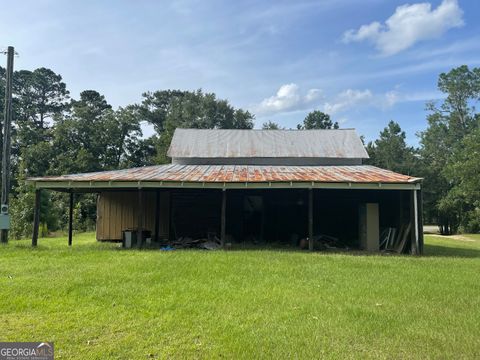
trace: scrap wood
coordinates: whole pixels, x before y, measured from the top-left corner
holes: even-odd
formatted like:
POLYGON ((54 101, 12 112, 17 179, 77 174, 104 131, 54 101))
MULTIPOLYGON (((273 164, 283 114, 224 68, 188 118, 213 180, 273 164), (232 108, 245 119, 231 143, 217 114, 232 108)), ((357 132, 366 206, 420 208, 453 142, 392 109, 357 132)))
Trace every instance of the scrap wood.
POLYGON ((200 248, 204 249, 211 250, 217 249, 221 247, 221 241, 215 236, 210 236, 210 240, 206 238, 195 239, 188 237, 181 237, 174 241, 169 244, 176 248, 200 248))
POLYGON ((411 225, 411 223, 409 223, 406 227, 404 231, 403 235, 400 241, 396 247, 395 246, 395 251, 398 253, 402 253, 405 247, 407 238, 410 233, 411 225))
MULTIPOLYGON (((328 235, 324 234, 321 234, 313 236, 314 247, 321 250, 334 249, 341 247, 339 243, 339 239, 335 237, 328 235)), ((308 238, 304 238, 300 240, 300 248, 304 249, 308 248, 309 239, 308 238)))

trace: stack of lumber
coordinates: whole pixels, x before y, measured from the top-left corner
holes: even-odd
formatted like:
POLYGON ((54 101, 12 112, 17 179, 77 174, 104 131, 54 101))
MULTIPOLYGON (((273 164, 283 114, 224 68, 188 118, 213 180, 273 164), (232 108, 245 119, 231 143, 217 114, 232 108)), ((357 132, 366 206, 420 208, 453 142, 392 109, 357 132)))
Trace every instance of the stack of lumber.
POLYGON ((409 223, 406 225, 400 225, 399 229, 395 228, 385 228, 382 232, 380 236, 380 249, 386 252, 390 252, 403 253, 405 249, 407 242, 411 229, 411 224, 409 223))

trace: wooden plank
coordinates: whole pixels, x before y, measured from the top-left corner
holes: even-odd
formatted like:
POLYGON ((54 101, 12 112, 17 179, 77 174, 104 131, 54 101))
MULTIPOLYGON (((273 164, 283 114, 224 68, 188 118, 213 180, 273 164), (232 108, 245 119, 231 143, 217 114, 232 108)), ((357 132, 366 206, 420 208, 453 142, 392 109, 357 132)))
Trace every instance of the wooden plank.
POLYGON ((103 209, 102 208, 103 204, 102 197, 102 193, 99 193, 97 197, 97 204, 96 209, 97 207, 96 227, 96 237, 97 241, 102 239, 103 225, 102 217, 102 213, 103 209))
POLYGON ((74 195, 72 191, 71 191, 69 195, 69 207, 68 234, 68 245, 71 246, 72 246, 73 233, 73 213, 74 199, 74 195))
POLYGON ((226 236, 226 199, 227 201, 226 194, 226 189, 222 190, 222 195, 221 214, 221 244, 223 248, 225 248, 226 236))
POLYGON ((111 207, 112 205, 111 211, 111 215, 110 222, 112 226, 112 233, 111 235, 113 239, 117 239, 121 237, 120 222, 118 217, 120 213, 121 214, 119 210, 121 206, 121 200, 119 197, 119 193, 113 193, 112 196, 111 207))
POLYGON ((308 189, 308 232, 309 246, 309 250, 312 251, 314 250, 313 227, 313 189, 308 189))
POLYGON ((111 201, 111 197, 110 193, 105 193, 106 197, 105 198, 105 212, 104 216, 105 228, 105 239, 111 239, 110 222, 110 213, 111 201))
POLYGON ((37 246, 38 241, 39 227, 40 215, 41 195, 41 191, 42 190, 38 189, 35 191, 35 195, 34 216, 33 228, 32 241, 32 246, 37 246))

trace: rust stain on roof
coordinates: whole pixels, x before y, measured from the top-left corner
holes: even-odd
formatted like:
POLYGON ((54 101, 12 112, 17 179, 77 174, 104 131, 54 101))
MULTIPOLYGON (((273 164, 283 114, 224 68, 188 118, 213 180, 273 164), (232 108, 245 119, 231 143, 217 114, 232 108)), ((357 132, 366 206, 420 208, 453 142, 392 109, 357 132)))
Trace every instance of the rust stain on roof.
POLYGON ((140 181, 144 182, 153 181, 194 182, 226 182, 230 183, 241 182, 302 182, 363 183, 408 183, 417 182, 422 179, 367 165, 347 166, 258 166, 236 165, 180 165, 170 164, 121 170, 34 178, 29 178, 30 181, 86 182, 93 181, 140 181))

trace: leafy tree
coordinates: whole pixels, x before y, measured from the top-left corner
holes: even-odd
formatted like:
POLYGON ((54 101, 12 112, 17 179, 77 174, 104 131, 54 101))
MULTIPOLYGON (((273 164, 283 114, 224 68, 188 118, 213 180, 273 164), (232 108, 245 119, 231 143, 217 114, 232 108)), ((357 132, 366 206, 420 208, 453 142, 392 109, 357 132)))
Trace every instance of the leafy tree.
POLYGON ((53 135, 53 146, 58 153, 50 172, 51 174, 74 173, 80 172, 99 171, 108 168, 106 162, 108 141, 105 141, 105 137, 110 135, 104 132, 106 127, 105 123, 109 120, 112 110, 111 106, 105 100, 104 96, 93 90, 87 90, 80 93, 80 100, 72 100, 71 105, 71 113, 57 119, 53 135))
POLYGON ((388 169, 393 171, 410 175, 416 172, 417 161, 415 157, 415 150, 407 145, 405 140, 407 136, 398 123, 390 121, 387 126, 380 133, 379 139, 376 140, 367 144, 367 148, 370 158, 367 163, 383 168, 388 169))
POLYGON ((445 169, 444 174, 453 184, 452 188, 448 192, 444 198, 440 199, 438 207, 443 212, 450 211, 458 214, 457 222, 466 232, 480 232, 480 132, 480 116, 477 115, 477 127, 469 134, 464 137, 458 149, 452 156, 445 169))
POLYGON ((120 167, 124 168, 128 168, 146 166, 154 165, 157 154, 156 152, 157 144, 159 140, 157 136, 153 136, 145 139, 140 138, 136 140, 135 146, 132 146, 128 153, 122 162, 120 167))
POLYGON ((69 93, 61 76, 46 68, 40 68, 33 71, 22 70, 14 73, 13 90, 15 97, 15 102, 16 124, 18 128, 18 135, 17 140, 25 147, 39 142, 48 140, 48 129, 54 116, 62 113, 68 106, 69 93))
POLYGON ((277 123, 270 121, 269 121, 262 124, 262 129, 265 130, 277 130, 282 129, 277 123))
POLYGON ((338 123, 332 121, 329 115, 318 110, 316 110, 309 113, 305 118, 303 122, 303 125, 299 124, 297 125, 297 129, 301 130, 304 129, 338 129, 339 127, 338 123))
POLYGON ((225 100, 221 100, 217 99, 215 94, 211 93, 203 93, 202 89, 194 92, 188 91, 168 90, 166 91, 159 91, 152 93, 145 93, 141 108, 142 117, 153 125, 159 137, 156 143, 158 155, 156 161, 158 163, 170 162, 166 155, 171 139, 176 128, 200 128, 211 129, 215 128, 230 129, 252 129, 254 117, 250 112, 234 108, 225 100))
POLYGON ((439 77, 438 88, 448 96, 438 108, 435 103, 428 104, 427 108, 430 112, 427 118, 428 128, 420 134, 420 140, 422 147, 420 153, 424 165, 423 169, 426 212, 426 219, 436 220, 442 233, 449 234, 456 232, 461 225, 466 226, 467 213, 471 210, 463 197, 458 196, 456 184, 460 181, 449 169, 454 168, 459 155, 463 153, 465 144, 463 140, 479 126, 476 113, 472 103, 480 99, 480 68, 469 69, 466 65, 453 69, 447 73, 442 73, 439 77))
MULTIPOLYGON (((33 215, 33 189, 25 185, 25 179, 29 176, 42 176, 46 174, 49 168, 51 159, 54 155, 51 142, 51 128, 54 122, 53 118, 63 112, 68 105, 67 101, 69 94, 62 80, 61 76, 48 69, 42 68, 32 71, 21 70, 14 73, 13 80, 14 109, 12 133, 12 169, 11 173, 13 193, 10 210, 12 214, 12 236, 17 237, 25 235, 30 232, 33 215)), ((57 225, 55 213, 50 207, 50 194, 46 194, 42 197, 41 208, 41 216, 43 223, 43 228, 55 228, 57 225)))

